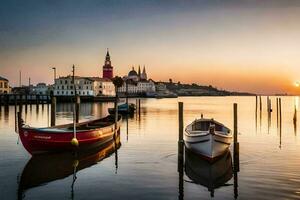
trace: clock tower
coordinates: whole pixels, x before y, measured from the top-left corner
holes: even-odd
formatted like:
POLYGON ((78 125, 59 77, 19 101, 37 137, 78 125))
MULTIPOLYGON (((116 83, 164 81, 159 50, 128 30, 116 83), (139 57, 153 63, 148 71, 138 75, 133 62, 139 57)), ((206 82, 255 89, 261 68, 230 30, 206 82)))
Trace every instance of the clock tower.
POLYGON ((103 68, 103 78, 105 78, 112 79, 113 77, 113 66, 111 64, 110 55, 108 49, 107 50, 106 56, 105 58, 105 62, 103 68))

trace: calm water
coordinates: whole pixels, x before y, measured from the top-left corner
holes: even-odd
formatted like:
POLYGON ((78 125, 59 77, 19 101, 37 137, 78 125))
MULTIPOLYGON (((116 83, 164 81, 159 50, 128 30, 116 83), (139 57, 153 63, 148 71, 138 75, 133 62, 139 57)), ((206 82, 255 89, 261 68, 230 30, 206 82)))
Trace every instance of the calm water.
MULTIPOLYGON (((24 199, 155 199, 227 199, 234 199, 234 180, 231 167, 232 159, 230 153, 214 164, 210 165, 197 157, 186 153, 185 158, 185 167, 182 179, 177 170, 178 127, 177 114, 178 101, 184 101, 184 124, 186 125, 203 113, 206 117, 213 118, 232 128, 233 124, 233 102, 238 103, 238 120, 240 151, 240 171, 237 176, 238 184, 238 199, 300 199, 300 159, 299 122, 294 123, 295 109, 299 107, 299 97, 282 97, 282 132, 278 128, 276 113, 276 97, 272 97, 273 113, 269 122, 266 107, 266 97, 263 97, 262 115, 255 116, 255 97, 206 97, 194 98, 189 97, 174 99, 142 99, 142 105, 141 116, 124 120, 121 129, 121 147, 116 151, 109 146, 93 154, 74 159, 62 156, 46 157, 29 161, 31 157, 18 141, 18 136, 15 132, 15 111, 13 106, 6 112, 2 106, 0 118, 0 199, 16 199, 20 196, 24 199), (76 174, 77 178, 72 188, 74 164, 75 160, 79 161, 76 174), (208 188, 211 183, 220 186, 214 190, 214 198, 208 188), (26 184, 26 189, 20 191, 21 184, 26 184)), ((47 105, 38 109, 33 105, 26 113, 23 106, 23 116, 27 124, 40 127, 47 126, 50 120, 47 105)), ((106 115, 107 108, 113 105, 108 103, 100 104, 81 104, 81 121, 106 115)), ((59 104, 57 108, 57 123, 61 124, 72 120, 72 106, 68 104, 59 104)))

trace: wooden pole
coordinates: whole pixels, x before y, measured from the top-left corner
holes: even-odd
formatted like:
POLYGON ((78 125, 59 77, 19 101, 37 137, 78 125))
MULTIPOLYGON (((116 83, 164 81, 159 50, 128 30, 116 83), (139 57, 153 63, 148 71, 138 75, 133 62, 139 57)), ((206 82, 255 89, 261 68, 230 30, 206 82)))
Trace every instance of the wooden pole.
POLYGON ((114 140, 117 136, 117 132, 118 124, 117 125, 118 121, 118 98, 117 89, 116 87, 116 91, 115 106, 114 104, 115 108, 115 125, 114 140))
POLYGON ((179 191, 179 196, 178 196, 180 200, 183 200, 184 194, 184 183, 183 179, 184 175, 184 152, 183 133, 183 102, 178 102, 178 114, 179 126, 178 149, 178 164, 177 169, 179 176, 179 187, 178 185, 179 191))
POLYGON ((278 98, 276 98, 276 112, 277 126, 278 129, 278 118, 279 112, 278 111, 279 107, 278 98))
POLYGON ((25 113, 27 113, 28 105, 28 97, 26 93, 25 95, 25 113))
POLYGON ((51 99, 51 124, 49 125, 54 126, 55 126, 56 114, 56 97, 52 96, 51 99))
POLYGON ((260 97, 260 113, 262 110, 262 99, 260 95, 259 99, 260 97))
POLYGON ((36 95, 36 106, 38 107, 39 106, 39 102, 40 100, 39 95, 36 95))
POLYGON ((257 121, 258 107, 258 97, 256 94, 255 108, 255 120, 256 132, 257 130, 257 121))
POLYGON ((23 95, 21 93, 19 96, 19 111, 22 112, 22 99, 23 95))
POLYGON ((281 138, 282 134, 282 115, 281 102, 281 98, 279 98, 279 122, 280 120, 279 125, 279 136, 280 134, 279 148, 281 148, 282 140, 281 141, 282 136, 281 138))
POLYGON ((140 119, 141 111, 141 100, 139 98, 138 102, 139 106, 138 104, 139 110, 139 117, 140 119))
POLYGON ((237 118, 238 118, 237 113, 237 105, 238 104, 234 103, 234 143, 237 143, 238 139, 237 136, 238 138, 237 134, 238 136, 237 118))
POLYGON ((79 119, 80 107, 80 96, 78 95, 76 95, 75 99, 76 97, 76 110, 75 108, 76 112, 76 123, 79 123, 79 119))
POLYGON ((179 142, 183 142, 183 102, 179 102, 178 105, 178 111, 179 113, 178 112, 179 119, 178 117, 179 123, 179 142))
POLYGON ((138 99, 136 99, 136 119, 137 121, 138 109, 138 99))
POLYGON ((20 130, 21 125, 22 127, 22 123, 21 116, 22 116, 20 111, 19 113, 18 111, 17 116, 17 130, 16 128, 18 134, 20 130))
POLYGON ((238 124, 237 126, 238 120, 237 109, 237 105, 235 102, 233 107, 234 109, 234 194, 235 200, 238 196, 238 181, 239 163, 239 151, 238 134, 238 124))

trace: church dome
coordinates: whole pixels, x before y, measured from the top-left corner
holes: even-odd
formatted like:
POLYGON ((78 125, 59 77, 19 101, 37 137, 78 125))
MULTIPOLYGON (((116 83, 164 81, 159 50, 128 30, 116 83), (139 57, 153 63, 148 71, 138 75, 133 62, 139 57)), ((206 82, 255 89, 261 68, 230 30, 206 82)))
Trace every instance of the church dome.
POLYGON ((138 76, 137 72, 133 69, 128 73, 128 77, 137 76, 138 76))

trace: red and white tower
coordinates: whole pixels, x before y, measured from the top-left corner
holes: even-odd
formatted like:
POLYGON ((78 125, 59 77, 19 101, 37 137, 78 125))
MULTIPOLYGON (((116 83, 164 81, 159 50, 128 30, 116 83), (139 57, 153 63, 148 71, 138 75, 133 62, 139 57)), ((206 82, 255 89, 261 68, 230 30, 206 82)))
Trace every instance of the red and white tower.
POLYGON ((113 77, 113 65, 112 67, 110 57, 109 52, 107 48, 107 52, 104 65, 103 68, 103 78, 105 78, 112 79, 113 77))

